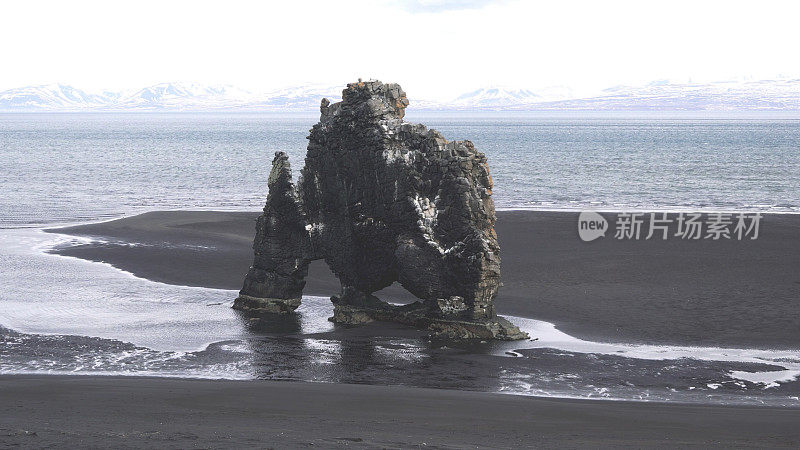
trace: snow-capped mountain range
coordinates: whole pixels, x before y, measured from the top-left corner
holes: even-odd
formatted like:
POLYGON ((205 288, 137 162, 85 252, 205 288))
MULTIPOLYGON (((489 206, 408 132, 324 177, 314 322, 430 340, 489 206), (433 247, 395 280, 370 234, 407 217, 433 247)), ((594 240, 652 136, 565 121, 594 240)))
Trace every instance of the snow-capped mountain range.
POLYGON ((0 92, 0 111, 176 111, 252 110, 299 111, 318 109, 321 98, 326 97, 337 102, 341 96, 341 89, 313 86, 294 87, 265 93, 255 93, 228 85, 208 86, 192 83, 163 83, 138 89, 112 92, 90 93, 68 85, 56 84, 23 87, 0 92))
MULTIPOLYGON (((503 87, 490 87, 473 90, 448 101, 431 101, 412 99, 412 107, 416 110, 429 111, 532 111, 563 110, 640 111, 644 110, 665 111, 783 110, 800 111, 800 79, 778 79, 746 82, 688 83, 655 82, 642 86, 618 86, 606 89, 593 96, 576 97, 571 88, 560 86, 534 90, 503 87)), ((62 84, 41 85, 10 89, 0 93, 0 112, 73 111, 209 111, 316 112, 323 96, 334 102, 341 99, 342 86, 308 85, 291 87, 267 92, 253 92, 230 86, 208 86, 190 83, 163 83, 135 90, 90 92, 62 84)))
POLYGON ((545 102, 569 99, 574 97, 572 90, 568 87, 558 86, 535 90, 525 89, 518 89, 497 86, 479 89, 461 95, 444 105, 458 109, 490 109, 523 108, 545 102))
POLYGON ((709 83, 671 83, 667 81, 656 81, 643 86, 617 86, 603 90, 601 95, 588 98, 570 99, 539 104, 536 109, 545 110, 564 110, 671 111, 754 111, 762 110, 783 111, 800 111, 800 79, 778 79, 754 81, 732 81, 709 83))

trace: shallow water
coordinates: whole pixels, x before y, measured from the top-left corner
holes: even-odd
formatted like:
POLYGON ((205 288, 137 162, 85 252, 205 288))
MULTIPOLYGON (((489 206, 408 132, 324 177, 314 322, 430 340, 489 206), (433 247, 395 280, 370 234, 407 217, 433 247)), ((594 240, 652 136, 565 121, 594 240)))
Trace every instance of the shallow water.
MULTIPOLYGON (((584 209, 588 208, 621 210, 642 209, 800 211, 800 119, 772 117, 682 118, 556 117, 414 117, 411 111, 409 120, 419 121, 439 130, 449 139, 471 139, 488 156, 495 182, 494 197, 498 208, 584 209)), ((267 176, 275 150, 287 151, 296 173, 303 163, 308 131, 317 118, 278 118, 273 116, 237 114, 4 114, 0 115, 0 192, 0 228, 94 220, 151 210, 176 209, 256 210, 262 208, 267 189, 267 176)))
POLYGON ((800 407, 800 350, 731 349, 599 343, 581 340, 558 331, 552 324, 530 318, 510 318, 537 341, 462 343, 428 339, 423 332, 393 325, 346 328, 327 322, 333 308, 328 298, 307 296, 295 315, 257 323, 230 308, 235 291, 175 286, 140 279, 105 264, 49 254, 44 250, 77 238, 41 232, 37 229, 0 229, 0 283, 0 373, 46 373, 136 375, 238 379, 261 379, 383 384, 472 390, 546 396, 733 404, 762 404, 800 407))

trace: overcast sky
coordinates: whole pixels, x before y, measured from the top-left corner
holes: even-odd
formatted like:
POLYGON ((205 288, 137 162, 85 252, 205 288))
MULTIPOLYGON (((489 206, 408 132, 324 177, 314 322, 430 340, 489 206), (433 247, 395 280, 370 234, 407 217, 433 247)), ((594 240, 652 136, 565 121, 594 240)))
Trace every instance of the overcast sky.
POLYGON ((88 89, 137 87, 167 81, 192 81, 209 84, 231 84, 254 90, 264 90, 305 83, 342 84, 360 77, 401 83, 412 98, 444 99, 477 87, 499 85, 534 89, 552 85, 567 85, 583 91, 619 84, 639 84, 658 79, 705 81, 750 77, 800 76, 800 61, 798 57, 800 2, 666 1, 453 1, 449 0, 320 2, 174 1, 24 1, 0 2, 0 90, 25 85, 61 82, 88 89))

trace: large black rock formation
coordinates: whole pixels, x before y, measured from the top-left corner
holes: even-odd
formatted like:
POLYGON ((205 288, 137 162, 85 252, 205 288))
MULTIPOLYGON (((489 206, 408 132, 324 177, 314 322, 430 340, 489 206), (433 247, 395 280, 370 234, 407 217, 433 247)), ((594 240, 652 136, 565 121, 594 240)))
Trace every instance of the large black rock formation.
POLYGON ((408 101, 400 86, 376 81, 349 83, 339 104, 322 99, 320 122, 311 129, 304 169, 295 188, 287 155, 277 151, 269 178, 269 192, 263 214, 258 218, 254 243, 255 259, 233 308, 258 312, 288 313, 299 306, 310 260, 324 259, 342 284, 341 294, 334 296, 334 322, 355 324, 376 320, 396 321, 430 329, 436 333, 462 338, 522 339, 528 336, 515 326, 496 315, 493 301, 500 285, 499 247, 494 229, 495 211, 491 196, 492 181, 486 157, 468 141, 449 142, 437 131, 402 121, 408 101), (422 301, 403 306, 390 305, 371 294, 396 281, 422 301))

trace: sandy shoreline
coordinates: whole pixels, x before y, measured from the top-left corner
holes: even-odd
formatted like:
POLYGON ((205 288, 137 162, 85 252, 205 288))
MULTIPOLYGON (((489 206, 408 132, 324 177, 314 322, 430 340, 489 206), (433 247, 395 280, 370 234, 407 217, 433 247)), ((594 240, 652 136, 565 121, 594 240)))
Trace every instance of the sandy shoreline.
MULTIPOLYGON (((762 220, 761 236, 755 241, 683 241, 679 239, 642 241, 602 239, 587 244, 576 237, 577 213, 548 211, 499 211, 497 229, 502 251, 503 286, 496 302, 499 313, 534 318, 554 323, 563 331, 582 338, 615 342, 638 342, 730 347, 794 349, 800 347, 800 274, 800 215, 767 214, 762 220)), ((173 284, 238 290, 252 258, 252 240, 257 212, 167 211, 148 213, 118 220, 58 229, 58 233, 97 237, 105 242, 61 248, 57 253, 107 263, 145 278, 173 284)), ((322 261, 315 261, 310 268, 305 294, 327 296, 338 292, 340 286, 322 261)), ((409 301, 414 299, 396 284, 377 294, 391 301, 409 301)))
POLYGON ((484 393, 399 387, 268 381, 229 381, 114 377, 32 376, 0 376, 0 397, 4 399, 4 412, 0 414, 0 445, 36 447, 149 447, 168 448, 295 447, 299 446, 391 448, 426 446, 447 448, 480 447, 710 447, 795 447, 800 445, 800 409, 709 406, 537 398, 484 393))
MULTIPOLYGON (((438 446, 444 448, 483 447, 796 447, 800 445, 800 409, 791 408, 584 400, 522 396, 460 390, 358 384, 212 380, 108 376, 0 375, 0 397, 6 407, 0 415, 0 446, 211 448, 250 447, 387 447, 438 446)), ((800 216, 772 215, 764 219, 762 239, 750 242, 646 242, 601 240, 586 244, 577 238, 575 212, 500 211, 497 229, 502 248, 504 284, 496 303, 501 313, 548 320, 572 335, 603 340, 798 349, 800 322, 796 305, 800 283, 794 270, 800 263, 800 216)), ((60 254, 109 263, 142 277, 172 284, 237 289, 252 257, 251 243, 256 212, 173 211, 149 213, 123 219, 56 230, 61 233, 97 238, 97 242, 57 249, 60 254)), ((328 296, 338 290, 338 284, 322 262, 312 265, 306 294, 328 296)), ((548 362, 541 353, 529 358, 504 358, 503 368, 525 370, 548 362)), ((479 371, 493 360, 464 355, 464 362, 470 371, 479 371)), ((343 355, 360 362, 362 348, 342 339, 343 355)), ((391 287, 378 295, 391 300, 410 300, 401 288, 391 287)), ((334 332, 349 336, 370 331, 364 327, 334 332)), ((705 364, 697 376, 703 379, 718 368, 705 364)))

